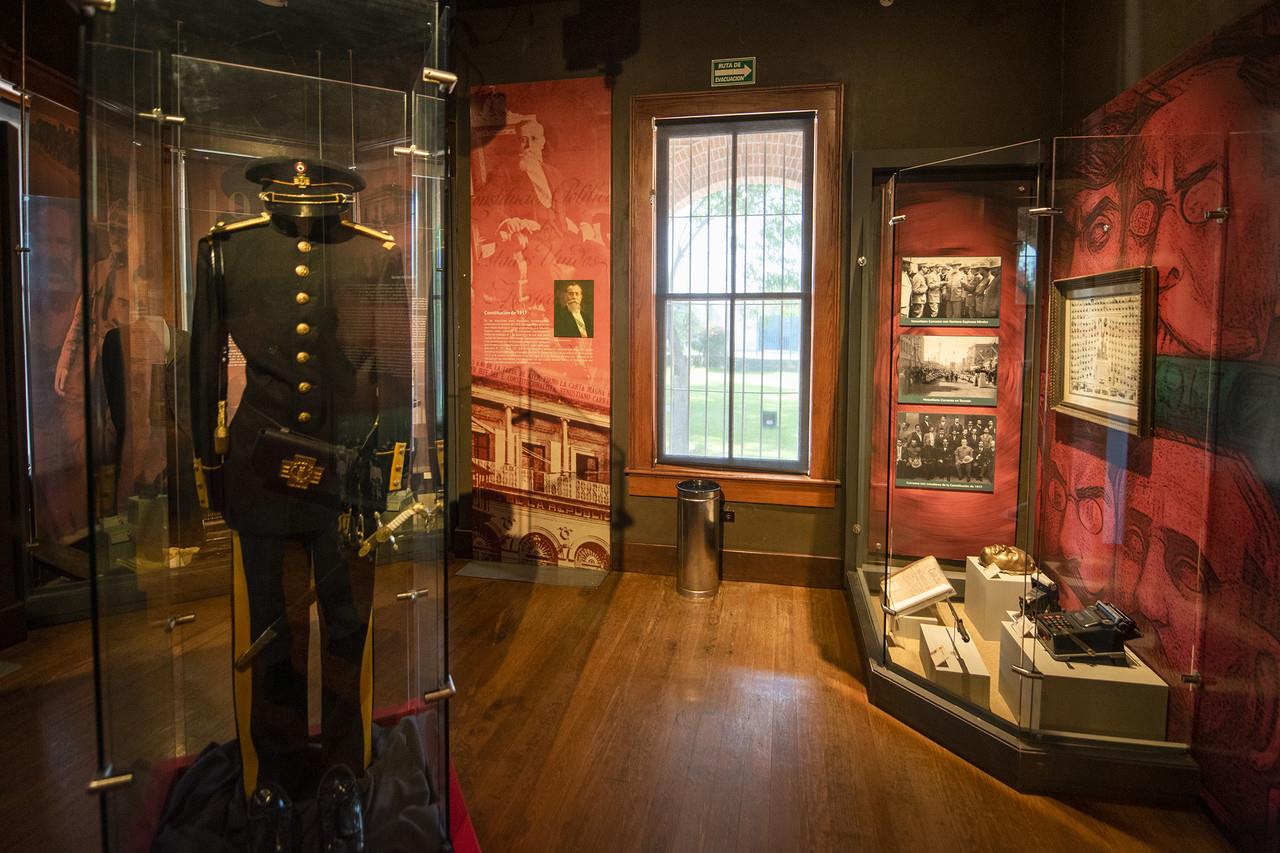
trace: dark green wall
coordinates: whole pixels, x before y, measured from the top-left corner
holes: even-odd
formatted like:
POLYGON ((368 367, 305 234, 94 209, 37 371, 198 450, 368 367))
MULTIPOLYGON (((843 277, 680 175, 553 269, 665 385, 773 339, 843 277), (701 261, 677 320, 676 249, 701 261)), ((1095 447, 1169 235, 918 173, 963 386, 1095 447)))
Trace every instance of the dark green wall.
POLYGON ((1183 52, 1216 29, 1232 22, 1263 4, 1258 0, 1064 0, 1062 60, 1064 132, 1094 110, 1183 52))
MULTIPOLYGON (((887 9, 874 0, 705 3, 641 0, 641 50, 623 63, 613 97, 614 491, 619 540, 665 544, 674 543, 674 505, 669 499, 625 497, 624 465, 628 423, 628 166, 627 154, 629 101, 633 95, 707 89, 713 57, 756 55, 759 86, 838 82, 845 86, 844 151, 995 145, 1052 135, 1060 123, 1060 0, 900 0, 887 9)), ((458 193, 455 203, 454 260, 459 347, 456 355, 458 424, 453 482, 460 485, 460 528, 470 528, 466 510, 469 475, 467 436, 468 413, 469 175, 466 160, 466 86, 566 78, 562 56, 562 19, 577 10, 577 3, 555 2, 463 13, 456 24, 455 57, 460 76, 458 193)), ((839 557, 844 554, 844 489, 836 508, 821 510, 736 504, 737 522, 726 526, 726 548, 839 557)), ((860 296, 849 293, 853 279, 846 259, 845 329, 860 329, 860 296)), ((855 461, 840 464, 846 486, 865 480, 855 461)), ((860 229, 860 211, 846 211, 846 222, 860 229)), ((838 249, 848 259, 848 241, 838 249)))

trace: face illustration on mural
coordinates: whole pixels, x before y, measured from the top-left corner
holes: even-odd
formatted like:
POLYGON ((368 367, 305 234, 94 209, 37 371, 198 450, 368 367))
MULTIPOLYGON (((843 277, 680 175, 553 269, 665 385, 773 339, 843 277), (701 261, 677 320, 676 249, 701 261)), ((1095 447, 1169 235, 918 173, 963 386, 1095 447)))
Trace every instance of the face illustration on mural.
POLYGON ((533 159, 542 160, 545 143, 545 132, 543 126, 538 121, 528 121, 520 126, 521 157, 533 159))
POLYGON ((1043 536, 1045 563, 1082 605, 1090 605, 1097 598, 1109 596, 1113 587, 1116 533, 1116 498, 1109 468, 1105 460, 1063 444, 1054 444, 1048 461, 1044 486, 1044 521, 1043 536))
POLYGON ((1100 188, 1082 190, 1073 196, 1065 211, 1075 237, 1071 247, 1070 272, 1072 276, 1088 275, 1116 269, 1120 266, 1122 215, 1119 200, 1119 188, 1114 182, 1100 188))
POLYGON ((1202 599, 1221 585, 1200 545, 1206 538, 1207 507, 1204 498, 1209 471, 1205 454, 1197 448, 1174 441, 1159 439, 1152 441, 1151 476, 1129 473, 1122 510, 1123 526, 1116 572, 1117 603, 1137 618, 1156 650, 1156 655, 1178 673, 1193 671, 1202 599))
POLYGON ((1076 144, 1112 150, 1081 152, 1091 186, 1075 193, 1065 207, 1073 237, 1070 262, 1071 275, 1084 275, 1132 266, 1153 265, 1158 270, 1160 351, 1167 354, 1205 355, 1212 350, 1227 358, 1247 358, 1260 352, 1277 306, 1273 287, 1264 272, 1280 264, 1280 221, 1273 202, 1280 190, 1280 144, 1275 133, 1197 133, 1195 129, 1239 126, 1239 116, 1257 114, 1258 104, 1238 74, 1239 59, 1226 59, 1195 68, 1154 91, 1160 102, 1132 137, 1081 141, 1076 144), (1226 281, 1232 282, 1232 299, 1222 301, 1224 252, 1226 281), (1225 221, 1206 216, 1222 209, 1229 211, 1225 221))
MULTIPOLYGON (((1175 592, 1189 604, 1197 594, 1205 597, 1198 607, 1187 606, 1173 612, 1174 624, 1162 630, 1176 639, 1164 641, 1167 647, 1178 642, 1177 635, 1186 634, 1201 646, 1196 668, 1214 678, 1203 692, 1197 715, 1197 728, 1214 733, 1214 739, 1244 753, 1256 771, 1280 773, 1280 606, 1280 514, 1249 462, 1231 453, 1218 453, 1213 460, 1213 488, 1200 513, 1178 515, 1174 499, 1166 498, 1166 526, 1191 525, 1182 532, 1200 531, 1202 558, 1198 575, 1193 578, 1186 570, 1169 572, 1165 592, 1153 594, 1150 608, 1168 606, 1171 586, 1182 586, 1175 592), (1165 602, 1154 600, 1163 593, 1165 602)), ((1201 452, 1197 447, 1159 439, 1154 452, 1163 457, 1164 482, 1192 465, 1201 452)), ((1156 572, 1146 571, 1140 582, 1158 582, 1156 572)), ((1156 567, 1156 554, 1147 559, 1148 566, 1156 567)))

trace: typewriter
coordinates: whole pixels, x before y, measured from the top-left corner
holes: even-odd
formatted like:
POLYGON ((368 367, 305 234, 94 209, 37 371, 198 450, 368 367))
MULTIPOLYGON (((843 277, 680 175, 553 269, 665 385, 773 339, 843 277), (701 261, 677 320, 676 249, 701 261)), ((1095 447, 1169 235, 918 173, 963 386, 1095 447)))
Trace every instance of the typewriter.
POLYGON ((1067 661, 1081 660, 1122 664, 1126 662, 1124 642, 1141 636, 1134 622, 1114 605, 1100 601, 1079 611, 1042 613, 1035 616, 1037 638, 1054 660, 1067 661))

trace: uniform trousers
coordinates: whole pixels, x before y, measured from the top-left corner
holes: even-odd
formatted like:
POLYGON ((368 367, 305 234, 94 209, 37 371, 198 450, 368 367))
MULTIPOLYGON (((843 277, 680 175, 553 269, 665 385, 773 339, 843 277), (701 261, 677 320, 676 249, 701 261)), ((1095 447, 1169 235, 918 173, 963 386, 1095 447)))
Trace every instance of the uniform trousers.
POLYGON ((359 774, 370 762, 372 709, 372 600, 374 575, 372 558, 359 558, 343 546, 336 524, 317 534, 287 536, 233 535, 233 659, 237 658, 269 627, 276 635, 253 659, 248 671, 234 673, 236 716, 246 797, 266 782, 276 783, 296 799, 302 796, 308 764, 308 651, 311 621, 310 608, 297 605, 314 583, 319 608, 321 692, 321 766, 343 763, 359 774))

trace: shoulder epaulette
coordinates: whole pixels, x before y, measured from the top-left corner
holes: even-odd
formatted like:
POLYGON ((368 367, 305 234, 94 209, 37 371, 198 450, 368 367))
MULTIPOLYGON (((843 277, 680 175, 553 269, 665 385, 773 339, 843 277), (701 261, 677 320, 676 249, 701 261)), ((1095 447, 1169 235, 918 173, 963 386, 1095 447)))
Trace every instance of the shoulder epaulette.
POLYGON ((384 249, 390 250, 395 248, 396 244, 394 240, 389 232, 376 229, 347 220, 342 220, 341 224, 357 232, 366 236, 381 240, 384 249))
POLYGON ((266 224, 270 219, 270 213, 264 212, 256 217, 244 220, 228 223, 221 221, 216 222, 209 232, 211 234, 223 234, 237 231, 266 224))

